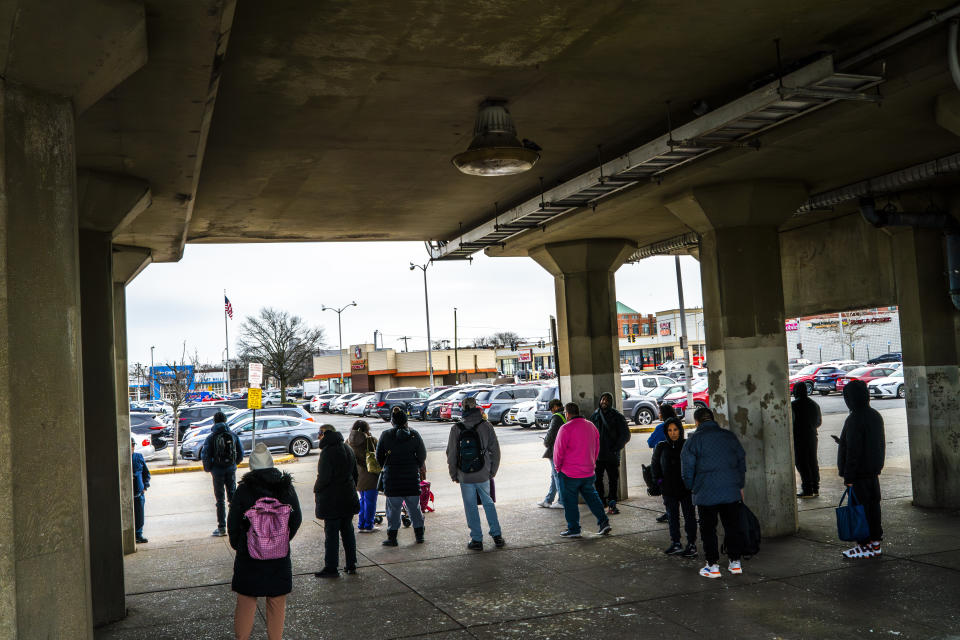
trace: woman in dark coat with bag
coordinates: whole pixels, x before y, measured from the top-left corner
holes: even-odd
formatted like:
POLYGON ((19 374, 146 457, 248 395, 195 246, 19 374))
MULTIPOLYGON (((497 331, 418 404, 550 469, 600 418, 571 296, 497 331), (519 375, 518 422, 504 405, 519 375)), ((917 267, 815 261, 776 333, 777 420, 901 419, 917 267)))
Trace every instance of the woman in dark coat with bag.
POLYGON ((247 534, 251 526, 245 514, 261 498, 274 498, 283 504, 291 507, 288 521, 289 539, 293 539, 302 521, 301 509, 290 474, 281 472, 273 466, 273 459, 265 445, 258 443, 249 459, 250 471, 243 476, 231 500, 227 521, 230 546, 236 551, 231 589, 238 594, 235 615, 235 635, 238 640, 248 640, 252 631, 258 597, 266 597, 266 621, 269 640, 280 640, 284 624, 286 596, 292 591, 292 566, 288 547, 286 557, 261 561, 250 556, 247 545, 247 534))
POLYGON ((659 486, 668 517, 671 545, 664 551, 668 555, 681 555, 688 558, 696 558, 697 523, 690 490, 686 488, 681 476, 681 453, 685 442, 682 422, 674 416, 664 422, 665 439, 657 444, 652 457, 651 470, 653 479, 659 486), (681 545, 680 526, 680 513, 682 509, 685 530, 687 537, 687 547, 681 545))
POLYGON ((356 420, 349 434, 347 441, 354 453, 358 472, 357 491, 360 497, 360 508, 357 531, 361 533, 371 533, 380 528, 374 526, 374 522, 378 493, 377 487, 380 473, 368 471, 367 454, 372 454, 374 461, 378 442, 377 438, 371 434, 369 424, 363 420, 356 420))
POLYGON ((324 568, 315 574, 316 577, 332 578, 339 577, 338 565, 340 540, 343 544, 345 555, 345 569, 347 574, 355 574, 357 563, 356 541, 353 526, 353 516, 359 512, 360 505, 356 490, 358 470, 354 452, 332 425, 325 424, 320 427, 320 448, 317 479, 314 488, 316 504, 316 517, 324 521, 325 531, 325 549, 324 568))
POLYGON ((383 546, 398 546, 397 538, 401 519, 401 508, 405 504, 407 513, 412 523, 417 544, 424 542, 424 518, 419 505, 420 481, 425 479, 425 469, 426 451, 424 443, 419 433, 409 427, 406 415, 400 407, 395 407, 392 412, 391 421, 393 427, 383 432, 377 447, 376 458, 382 469, 381 476, 384 493, 386 497, 386 512, 388 524, 387 539, 383 542, 383 546))

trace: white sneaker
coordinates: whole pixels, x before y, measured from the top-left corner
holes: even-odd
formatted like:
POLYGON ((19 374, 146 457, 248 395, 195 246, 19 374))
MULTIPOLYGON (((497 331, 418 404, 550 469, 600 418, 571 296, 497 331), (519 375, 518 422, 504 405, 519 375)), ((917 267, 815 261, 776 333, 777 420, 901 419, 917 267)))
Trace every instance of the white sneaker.
POLYGON ((730 560, 728 570, 732 574, 738 574, 736 575, 742 574, 742 569, 740 560, 730 560))
POLYGON ((550 503, 545 500, 536 503, 538 507, 544 508, 548 508, 551 506, 550 503))
POLYGON ((557 502, 550 504, 549 508, 554 509, 564 509, 564 506, 558 502, 557 502))
POLYGON ((853 547, 842 552, 844 557, 850 559, 862 559, 871 558, 876 555, 870 544, 863 546, 858 544, 853 547))
POLYGON ((704 577, 713 579, 721 577, 721 573, 719 568, 719 564, 708 564, 699 570, 699 574, 704 577))

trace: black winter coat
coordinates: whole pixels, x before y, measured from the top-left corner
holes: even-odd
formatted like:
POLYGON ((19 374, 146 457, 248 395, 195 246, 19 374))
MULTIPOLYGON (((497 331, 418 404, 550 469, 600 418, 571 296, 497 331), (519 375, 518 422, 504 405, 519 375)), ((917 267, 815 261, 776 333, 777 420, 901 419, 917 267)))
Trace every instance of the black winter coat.
POLYGON ((359 512, 359 500, 356 489, 358 472, 355 455, 351 447, 345 443, 341 434, 333 431, 326 431, 320 442, 317 478, 314 487, 316 506, 316 518, 325 520, 329 519, 350 518, 359 512))
POLYGON ((419 433, 413 429, 394 427, 382 432, 377 448, 376 457, 382 468, 383 492, 387 497, 404 496, 419 496, 420 469, 424 466, 426 455, 425 445, 419 433))
POLYGON ((651 471, 654 481, 660 485, 662 495, 672 497, 681 498, 690 494, 690 490, 683 483, 681 471, 681 453, 685 443, 682 427, 680 439, 674 442, 669 439, 659 442, 655 448, 652 456, 651 471))
POLYGON ((241 480, 230 503, 227 522, 230 545, 236 552, 232 585, 232 590, 240 594, 255 597, 273 597, 290 593, 292 589, 292 567, 289 553, 285 558, 269 560, 259 560, 251 558, 247 550, 247 534, 249 523, 244 514, 261 497, 272 497, 292 507, 289 520, 290 539, 294 537, 302 522, 301 508, 290 475, 272 467, 246 473, 241 480))
POLYGON ((598 461, 620 461, 620 451, 625 447, 631 436, 630 431, 623 414, 615 409, 611 408, 604 411, 597 409, 592 415, 590 420, 596 427, 600 434, 600 439, 598 461))
POLYGON ((548 431, 543 441, 546 448, 543 458, 546 458, 552 460, 553 458, 554 445, 558 432, 565 422, 565 418, 563 415, 554 413, 551 418, 548 431))
POLYGON ((850 411, 841 433, 838 454, 838 472, 847 484, 852 484, 855 480, 875 478, 881 473, 885 459, 885 439, 883 419, 878 412, 869 406, 869 395, 866 385, 861 381, 854 379, 843 388, 843 397, 850 411))
POLYGON ((818 404, 808 397, 806 386, 802 384, 796 384, 793 391, 795 398, 791 404, 792 411, 795 448, 815 446, 817 441, 817 430, 822 422, 821 411, 818 404))

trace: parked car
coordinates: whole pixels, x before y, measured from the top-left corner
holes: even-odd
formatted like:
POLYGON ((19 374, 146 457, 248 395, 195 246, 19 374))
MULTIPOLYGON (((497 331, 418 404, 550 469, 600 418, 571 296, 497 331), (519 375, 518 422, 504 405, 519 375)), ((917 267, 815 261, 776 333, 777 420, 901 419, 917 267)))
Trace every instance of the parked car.
POLYGON ((628 419, 632 419, 636 425, 646 426, 652 424, 657 418, 659 414, 659 408, 658 403, 645 395, 631 394, 625 390, 621 390, 623 415, 628 419))
MULTIPOLYGON (((256 423, 256 441, 265 443, 271 451, 293 454, 298 457, 303 457, 319 446, 318 430, 315 422, 284 416, 267 416, 263 420, 258 412, 256 423)), ((251 416, 228 427, 237 434, 244 449, 245 455, 249 455, 253 436, 253 420, 251 416)), ((207 437, 192 437, 181 446, 181 456, 185 459, 199 459, 201 450, 207 437)))
MULTIPOLYGON (((682 419, 685 415, 687 408, 687 400, 685 387, 681 385, 679 391, 663 398, 662 404, 667 404, 672 405, 678 417, 682 419)), ((692 384, 691 388, 694 404, 694 408, 709 407, 709 397, 708 384, 706 379, 701 379, 692 384)))
POLYGON ((339 413, 344 414, 352 401, 361 396, 363 394, 357 393, 348 393, 339 396, 335 400, 331 402, 330 409, 332 413, 339 413))
POLYGON ((846 384, 853 380, 859 380, 867 384, 873 380, 890 376, 896 370, 892 367, 888 366, 867 366, 851 370, 847 373, 836 380, 836 391, 841 392, 846 384))
POLYGON ((890 397, 905 398, 905 386, 903 369, 900 368, 893 371, 889 376, 875 379, 867 383, 868 390, 871 396, 881 398, 890 397))
POLYGON ((281 395, 279 390, 269 390, 262 393, 262 406, 266 407, 271 406, 276 406, 281 404, 281 395))
POLYGON ((682 384, 674 384, 669 386, 664 385, 657 388, 646 395, 647 398, 657 403, 658 407, 664 403, 664 398, 671 395, 684 391, 686 387, 682 384))
POLYGON ((448 388, 440 388, 427 398, 418 399, 414 399, 407 403, 407 413, 409 418, 419 420, 439 420, 439 408, 443 400, 458 392, 458 387, 450 387, 448 388))
POLYGON ((129 414, 130 416, 130 431, 138 437, 144 436, 149 438, 153 447, 157 451, 163 450, 167 447, 168 443, 162 434, 165 428, 163 424, 155 418, 153 414, 141 412, 133 412, 129 414))
POLYGON ((660 371, 674 371, 683 370, 685 367, 685 363, 681 360, 670 360, 663 363, 656 368, 660 371))
POLYGON ((837 391, 837 380, 855 369, 863 367, 861 363, 852 363, 848 364, 840 364, 821 367, 817 372, 814 379, 813 388, 821 395, 825 396, 832 392, 837 391))
POLYGON ((674 380, 669 376, 661 374, 640 374, 638 375, 625 375, 621 377, 621 387, 629 393, 640 395, 644 395, 652 391, 661 386, 674 384, 674 380))
POLYGON ((454 403, 453 396, 445 400, 441 403, 440 408, 438 413, 440 421, 446 420, 450 420, 452 416, 452 411, 454 403))
POLYGON ((131 431, 131 438, 134 447, 133 450, 136 453, 140 453, 144 458, 144 460, 150 460, 156 457, 156 449, 152 443, 151 438, 143 434, 138 434, 131 431))
POLYGON ((380 419, 386 422, 390 421, 391 414, 394 407, 400 407, 404 413, 408 413, 408 406, 414 401, 418 402, 428 398, 430 394, 429 390, 413 388, 399 388, 395 389, 379 391, 374 394, 373 405, 373 411, 380 419))
POLYGON ((536 415, 537 400, 533 399, 517 403, 507 411, 506 416, 503 421, 506 425, 519 425, 526 429, 536 425, 536 415))
POLYGON ((331 412, 331 402, 338 398, 338 394, 330 393, 326 393, 314 396, 313 397, 309 404, 311 412, 316 413, 324 412, 329 413, 331 412))
MULTIPOLYGON (((477 404, 485 413, 490 424, 507 424, 506 417, 511 408, 521 402, 530 400, 535 401, 539 393, 539 387, 528 385, 506 385, 480 390, 476 395, 477 404)), ((460 413, 456 408, 454 412, 459 417, 460 413)))
POLYGON ((809 365, 803 368, 795 374, 790 376, 789 381, 789 390, 792 394, 795 384, 802 383, 807 386, 808 395, 812 395, 814 391, 815 378, 820 369, 824 367, 838 366, 844 364, 857 364, 852 361, 829 361, 822 363, 809 365))
MULTIPOLYGON (((298 407, 274 407, 265 409, 256 410, 256 417, 258 424, 262 420, 272 417, 286 417, 308 421, 315 421, 306 411, 298 407)), ((208 419, 190 430, 184 440, 184 444, 191 440, 198 438, 204 438, 211 432, 213 425, 212 419, 208 419)), ((227 417, 226 426, 230 428, 243 421, 253 418, 253 410, 241 410, 227 417)))
POLYGON ((805 358, 790 358, 788 361, 788 367, 794 367, 801 368, 813 364, 812 361, 805 358))
POLYGON ((551 386, 542 387, 536 399, 537 405, 535 415, 536 423, 538 427, 544 427, 548 425, 552 415, 549 409, 549 401, 559 398, 559 389, 557 385, 549 385, 551 386))
POLYGON ((475 397, 482 391, 490 389, 490 387, 475 387, 471 388, 463 389, 458 393, 450 397, 451 405, 450 414, 448 419, 456 421, 462 417, 462 410, 461 403, 464 398, 469 397, 475 397))
MULTIPOLYGON (((219 411, 227 412, 237 410, 229 405, 205 404, 187 407, 182 409, 178 412, 179 434, 179 441, 183 440, 185 434, 196 424, 213 417, 219 411)), ((164 431, 164 438, 173 439, 173 425, 169 425, 164 431)))
POLYGON ((890 353, 886 353, 868 360, 866 364, 873 365, 888 363, 902 362, 902 352, 892 352, 890 353))
POLYGON ((364 411, 367 402, 374 394, 362 394, 350 401, 344 412, 347 415, 353 415, 360 416, 364 415, 364 411))

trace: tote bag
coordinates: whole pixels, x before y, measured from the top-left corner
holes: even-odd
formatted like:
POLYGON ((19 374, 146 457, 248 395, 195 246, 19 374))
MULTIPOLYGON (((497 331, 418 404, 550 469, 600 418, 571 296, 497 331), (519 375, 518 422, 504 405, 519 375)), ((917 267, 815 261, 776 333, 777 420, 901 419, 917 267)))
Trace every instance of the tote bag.
POLYGON ((839 539, 845 541, 857 541, 869 538, 869 529, 863 505, 857 500, 852 487, 847 487, 836 509, 837 528, 839 539), (849 496, 848 502, 844 506, 844 500, 849 496))

